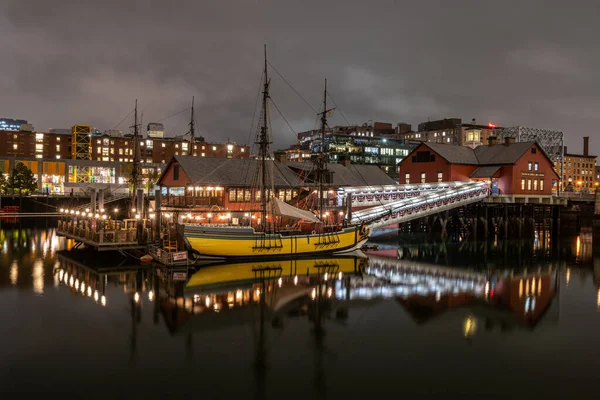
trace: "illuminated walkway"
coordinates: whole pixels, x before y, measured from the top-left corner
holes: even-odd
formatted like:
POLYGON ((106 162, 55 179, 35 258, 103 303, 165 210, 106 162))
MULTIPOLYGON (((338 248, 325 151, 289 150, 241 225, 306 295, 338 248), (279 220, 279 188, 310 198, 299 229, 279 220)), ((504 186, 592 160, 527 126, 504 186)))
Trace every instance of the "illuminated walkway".
POLYGON ((483 200, 489 196, 489 189, 486 182, 478 181, 445 182, 445 187, 439 185, 437 190, 425 191, 418 191, 419 195, 411 196, 384 204, 353 212, 352 217, 352 223, 368 222, 372 229, 378 228, 394 224, 402 223, 462 206, 483 200))

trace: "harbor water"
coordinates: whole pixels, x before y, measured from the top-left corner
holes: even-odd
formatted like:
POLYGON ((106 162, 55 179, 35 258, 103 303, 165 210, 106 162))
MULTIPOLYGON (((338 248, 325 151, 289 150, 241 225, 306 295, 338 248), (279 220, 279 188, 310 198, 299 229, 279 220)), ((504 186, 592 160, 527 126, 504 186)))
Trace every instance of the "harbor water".
POLYGON ((590 235, 583 234, 558 244, 551 252, 548 237, 520 243, 435 243, 419 246, 379 246, 379 250, 364 257, 304 261, 292 260, 256 265, 206 265, 190 271, 170 271, 153 265, 137 267, 117 256, 76 259, 66 250, 71 244, 51 229, 0 229, 0 395, 4 398, 27 395, 91 398, 164 398, 168 396, 194 396, 214 399, 227 398, 287 399, 385 397, 432 398, 458 395, 470 398, 573 398, 584 394, 595 396, 600 368, 600 257, 594 253, 590 235))

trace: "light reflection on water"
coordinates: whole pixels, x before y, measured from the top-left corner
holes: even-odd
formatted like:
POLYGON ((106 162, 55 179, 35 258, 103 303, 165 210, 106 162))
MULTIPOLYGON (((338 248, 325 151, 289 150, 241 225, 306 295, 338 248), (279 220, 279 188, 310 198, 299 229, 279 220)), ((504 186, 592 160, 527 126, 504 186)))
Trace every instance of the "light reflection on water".
MULTIPOLYGON (((568 363, 583 365, 576 378, 581 381, 599 371, 595 361, 600 355, 594 342, 600 333, 600 265, 593 269, 579 265, 583 249, 581 238, 572 242, 572 261, 550 259, 542 244, 523 244, 534 253, 513 248, 487 249, 462 243, 460 248, 406 249, 401 260, 372 255, 369 259, 339 258, 305 261, 295 260, 244 265, 206 266, 180 282, 171 271, 143 268, 96 269, 56 253, 69 244, 49 231, 2 231, 2 253, 0 259, 0 303, 11 305, 0 309, 1 320, 0 339, 14 350, 0 363, 0 376, 21 384, 30 376, 15 366, 32 361, 50 367, 46 377, 36 378, 49 394, 70 380, 93 383, 85 376, 103 374, 108 368, 115 373, 102 384, 122 388, 119 375, 146 379, 159 372, 179 381, 218 385, 224 393, 260 389, 278 398, 278 388, 294 373, 303 377, 293 385, 298 395, 306 398, 325 390, 334 398, 349 390, 352 394, 397 391, 397 377, 403 377, 403 393, 435 390, 418 384, 426 377, 437 379, 443 392, 462 393, 465 373, 473 380, 468 383, 478 393, 486 393, 488 374, 500 374, 512 383, 493 392, 508 394, 521 383, 528 382, 531 393, 553 392, 542 384, 543 378, 560 372, 567 381, 572 378, 568 363), (260 380, 247 372, 263 358, 269 367, 260 380), (51 349, 68 337, 69 345, 59 356, 51 349), (70 364, 56 365, 61 356, 71 360, 70 364), (522 365, 523 350, 529 354, 529 364, 522 365), (8 297, 18 288, 19 298, 8 297)), ((153 396, 162 391, 190 392, 184 383, 166 388, 151 379, 137 395, 153 396)))

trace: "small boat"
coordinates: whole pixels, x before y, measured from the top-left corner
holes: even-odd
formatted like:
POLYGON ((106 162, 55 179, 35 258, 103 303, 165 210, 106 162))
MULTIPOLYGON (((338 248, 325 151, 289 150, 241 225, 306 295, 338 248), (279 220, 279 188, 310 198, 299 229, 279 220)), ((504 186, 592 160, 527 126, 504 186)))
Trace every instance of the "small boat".
POLYGON ((152 262, 153 258, 153 257, 149 255, 145 255, 141 257, 140 260, 143 263, 147 263, 145 264, 152 262))

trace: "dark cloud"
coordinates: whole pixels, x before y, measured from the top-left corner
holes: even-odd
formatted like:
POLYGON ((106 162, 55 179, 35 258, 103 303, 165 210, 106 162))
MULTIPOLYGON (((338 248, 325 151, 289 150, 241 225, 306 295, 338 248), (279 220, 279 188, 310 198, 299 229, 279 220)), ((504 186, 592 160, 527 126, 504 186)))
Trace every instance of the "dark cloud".
MULTIPOLYGON (((0 4, 0 91, 0 116, 30 119, 39 130, 87 122, 102 129, 113 128, 132 108, 137 97, 147 123, 188 107, 192 96, 196 96, 198 127, 208 140, 247 142, 261 73, 262 45, 267 42, 270 61, 315 109, 321 98, 323 79, 327 76, 332 97, 351 123, 362 123, 371 120, 418 123, 429 118, 458 117, 509 126, 522 125, 563 131, 571 149, 581 148, 581 136, 592 136, 592 149, 600 154, 600 138, 595 131, 600 122, 600 54, 596 50, 599 10, 595 1, 574 1, 542 0, 491 2, 473 1, 300 1, 140 1, 14 0, 0 4)), ((272 71, 273 100, 296 131, 314 128, 315 113, 272 71)), ((273 109, 276 146, 283 147, 295 140, 292 132, 273 109)), ((164 120, 169 134, 185 132, 188 116, 184 114, 164 120)), ((331 123, 346 123, 341 113, 335 113, 331 123)))

